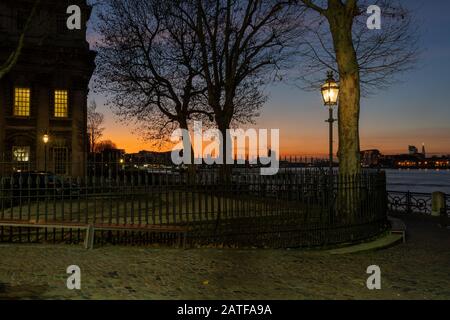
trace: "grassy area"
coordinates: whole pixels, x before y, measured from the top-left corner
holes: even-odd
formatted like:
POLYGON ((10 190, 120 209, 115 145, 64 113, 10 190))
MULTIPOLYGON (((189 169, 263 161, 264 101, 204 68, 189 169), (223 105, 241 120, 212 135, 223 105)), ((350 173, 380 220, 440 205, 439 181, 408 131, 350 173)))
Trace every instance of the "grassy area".
POLYGON ((254 217, 260 217, 295 211, 301 214, 303 210, 290 204, 272 199, 260 199, 248 197, 226 196, 221 196, 200 192, 187 192, 175 190, 155 193, 104 194, 70 197, 42 197, 37 201, 31 201, 25 197, 14 206, 8 207, 11 202, 3 199, 4 206, 0 211, 1 219, 35 221, 45 219, 55 221, 90 222, 119 224, 128 223, 175 224, 196 221, 205 221, 216 220, 219 213, 223 219, 254 217))

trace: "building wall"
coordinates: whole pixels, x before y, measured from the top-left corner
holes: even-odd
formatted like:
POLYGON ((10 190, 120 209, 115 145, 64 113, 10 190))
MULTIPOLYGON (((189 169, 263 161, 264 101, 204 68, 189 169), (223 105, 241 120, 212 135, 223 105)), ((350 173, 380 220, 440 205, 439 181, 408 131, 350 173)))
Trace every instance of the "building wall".
MULTIPOLYGON (((30 146, 29 170, 56 171, 55 159, 59 158, 59 163, 68 161, 66 173, 75 176, 85 175, 88 146, 86 136, 88 85, 94 69, 95 53, 90 50, 86 38, 86 29, 71 31, 64 28, 67 17, 66 10, 68 5, 77 4, 82 8, 83 24, 84 27, 90 15, 90 7, 86 5, 86 0, 43 0, 39 12, 34 18, 32 27, 26 38, 26 43, 19 60, 13 70, 0 80, 0 154, 3 162, 13 161, 12 148, 17 145, 30 146), (29 117, 16 117, 13 113, 15 87, 31 88, 31 113, 29 117), (68 118, 54 118, 54 90, 68 90, 68 118), (50 140, 46 147, 42 140, 44 133, 49 133, 50 140)), ((29 15, 20 13, 29 11, 32 2, 26 0, 18 1, 3 0, 0 4, 0 12, 5 13, 0 16, 0 62, 5 61, 14 49, 19 36, 18 20, 29 15)))

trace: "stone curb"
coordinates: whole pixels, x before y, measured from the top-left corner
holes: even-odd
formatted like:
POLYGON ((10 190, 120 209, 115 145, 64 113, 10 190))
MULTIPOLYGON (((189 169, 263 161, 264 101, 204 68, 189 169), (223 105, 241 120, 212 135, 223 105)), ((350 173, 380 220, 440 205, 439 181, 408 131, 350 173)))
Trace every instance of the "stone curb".
POLYGON ((349 254, 386 249, 395 245, 406 242, 406 226, 404 222, 398 218, 388 217, 388 219, 391 225, 391 230, 388 234, 373 241, 356 245, 330 250, 328 252, 333 255, 340 254, 349 254))
POLYGON ((356 245, 342 248, 326 251, 332 255, 347 254, 351 254, 370 251, 374 251, 379 250, 386 249, 400 243, 403 243, 403 236, 399 234, 389 234, 376 240, 371 242, 356 245))

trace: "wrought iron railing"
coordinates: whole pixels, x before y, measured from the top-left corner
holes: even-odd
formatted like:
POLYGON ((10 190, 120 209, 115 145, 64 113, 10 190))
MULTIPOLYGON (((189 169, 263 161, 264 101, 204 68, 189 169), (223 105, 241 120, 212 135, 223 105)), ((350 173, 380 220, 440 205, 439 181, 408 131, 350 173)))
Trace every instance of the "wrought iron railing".
MULTIPOLYGON (((388 191, 388 207, 391 212, 404 213, 418 213, 427 215, 431 215, 432 211, 432 194, 428 193, 403 192, 395 191, 388 191)), ((450 215, 450 196, 448 193, 446 196, 446 210, 450 215)))
MULTIPOLYGON (((85 177, 60 177, 45 173, 23 171, 0 176, 0 220, 95 224, 118 226, 189 226, 188 240, 193 244, 223 244, 247 246, 285 247, 316 246, 361 240, 374 236, 385 230, 387 225, 387 214, 386 182, 384 173, 367 173, 351 176, 331 175, 321 170, 310 169, 284 168, 276 176, 261 176, 258 169, 235 170, 229 171, 218 169, 176 170, 172 169, 128 167, 120 163, 95 164, 85 177)), ((81 240, 80 230, 61 231, 52 229, 40 230, 0 227, 0 241, 56 241, 77 242, 81 240)), ((136 232, 114 232, 96 233, 96 241, 127 242, 158 242, 171 239, 170 235, 155 236, 136 232)))

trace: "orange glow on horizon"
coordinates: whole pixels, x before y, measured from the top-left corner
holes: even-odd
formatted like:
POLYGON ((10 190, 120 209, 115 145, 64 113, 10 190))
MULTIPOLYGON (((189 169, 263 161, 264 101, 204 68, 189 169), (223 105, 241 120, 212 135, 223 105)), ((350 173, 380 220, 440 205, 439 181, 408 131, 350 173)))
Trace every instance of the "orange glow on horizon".
MULTIPOLYGON (((280 157, 291 156, 314 157, 324 158, 328 156, 328 131, 323 126, 305 127, 301 127, 289 125, 281 128, 280 135, 280 157)), ((162 152, 171 151, 174 144, 170 143, 154 143, 143 140, 143 136, 136 133, 132 133, 133 129, 120 123, 107 121, 105 131, 102 140, 110 140, 114 142, 118 148, 123 149, 128 153, 136 153, 143 150, 158 152, 162 152)), ((399 134, 371 133, 361 132, 361 150, 376 149, 380 150, 382 154, 406 154, 408 146, 415 143, 419 145, 418 139, 405 133, 399 134)), ((427 134, 433 137, 433 144, 426 143, 427 152, 429 155, 438 154, 450 154, 450 140, 446 132, 431 132, 427 134)), ((281 122, 274 124, 266 124, 261 127, 269 128, 281 126, 281 122)), ((334 151, 338 150, 337 136, 334 145, 334 151)))

